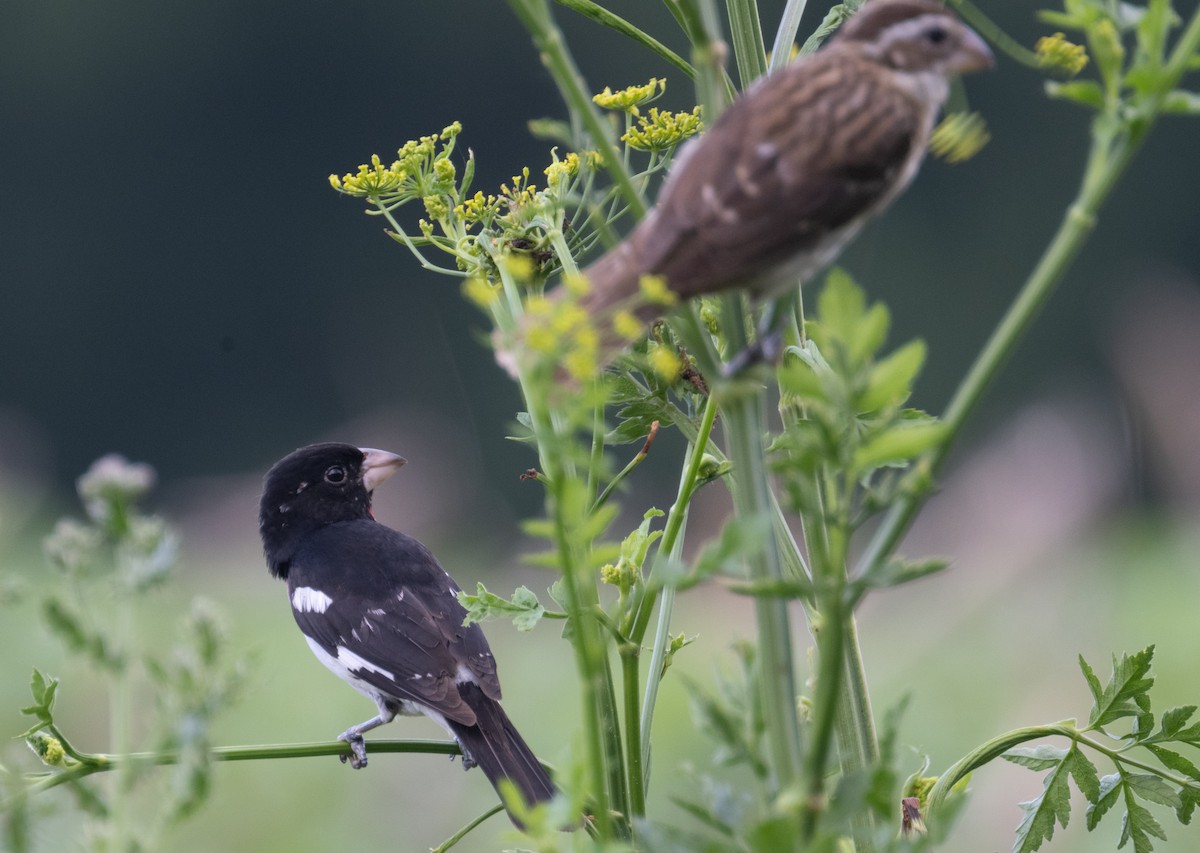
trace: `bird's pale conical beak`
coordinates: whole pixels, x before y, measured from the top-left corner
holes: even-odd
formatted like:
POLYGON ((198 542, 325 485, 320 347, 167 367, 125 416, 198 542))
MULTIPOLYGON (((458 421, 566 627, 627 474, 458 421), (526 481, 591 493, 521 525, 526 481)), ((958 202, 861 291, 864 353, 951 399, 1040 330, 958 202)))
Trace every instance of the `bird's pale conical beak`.
POLYGON ((386 451, 369 448, 360 448, 364 455, 363 470, 363 483, 368 492, 373 491, 407 462, 403 457, 386 451))
POLYGON ((961 74, 987 70, 995 67, 995 60, 991 50, 980 36, 968 28, 959 50, 953 60, 952 72, 961 74))

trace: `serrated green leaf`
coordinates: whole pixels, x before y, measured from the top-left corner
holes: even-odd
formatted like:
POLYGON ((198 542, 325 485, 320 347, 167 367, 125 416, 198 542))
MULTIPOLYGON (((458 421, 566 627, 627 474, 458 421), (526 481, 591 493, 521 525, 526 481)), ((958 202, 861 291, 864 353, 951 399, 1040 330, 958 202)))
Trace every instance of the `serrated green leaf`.
POLYGON ((505 599, 487 590, 483 583, 477 583, 477 591, 475 595, 460 591, 457 596, 460 604, 467 610, 463 623, 464 626, 491 618, 510 618, 519 631, 531 631, 541 619, 545 611, 534 593, 524 586, 518 587, 511 599, 505 599))
POLYGON ((1088 728, 1100 728, 1118 719, 1145 713, 1141 703, 1148 702, 1147 692, 1155 682, 1149 671, 1153 656, 1154 646, 1150 646, 1132 655, 1124 655, 1118 660, 1114 655, 1112 675, 1096 700, 1089 718, 1088 728))
POLYGON ((1090 803, 1098 801, 1100 793, 1100 785, 1096 767, 1077 746, 1073 744, 1069 754, 1064 763, 1066 768, 1077 787, 1090 803))
POLYGON ((1173 738, 1183 730, 1189 719, 1193 716, 1197 709, 1196 705, 1187 705, 1170 709, 1163 714, 1160 729, 1160 736, 1166 738, 1173 738))
POLYGON ((1080 653, 1078 660, 1082 673, 1092 695, 1094 703, 1098 703, 1103 692, 1103 688, 1093 669, 1080 653))
POLYGON ((911 560, 895 557, 880 565, 873 571, 854 580, 856 584, 865 588, 881 589, 901 585, 944 570, 950 565, 947 560, 936 558, 929 558, 922 560, 911 560))
POLYGON ((1045 777, 1043 793, 1033 800, 1018 804, 1026 812, 1016 831, 1016 839, 1013 849, 1016 853, 1030 853, 1039 849, 1044 841, 1052 840, 1056 822, 1065 828, 1069 822, 1070 812, 1070 794, 1067 765, 1060 760, 1045 777))
POLYGON ((1151 853, 1153 846, 1149 836, 1153 836, 1166 841, 1165 834, 1161 826, 1149 810, 1127 797, 1126 801, 1127 809, 1123 823, 1121 837, 1117 848, 1123 847, 1127 841, 1132 840, 1135 853, 1151 853))
POLYGON ((1180 792, 1181 800, 1181 804, 1176 811, 1177 818, 1182 825, 1189 825, 1196 807, 1200 802, 1200 786, 1188 785, 1182 788, 1180 792))
POLYGON ((1135 774, 1131 773, 1124 776, 1124 784, 1139 798, 1177 809, 1181 804, 1180 797, 1173 787, 1159 776, 1151 774, 1135 774))
POLYGON ((1120 774, 1115 773, 1101 777, 1097 797, 1091 804, 1086 813, 1086 824, 1088 831, 1092 831, 1103 817, 1119 799, 1122 790, 1120 774))
POLYGON ((1058 765, 1068 754, 1070 750, 1065 748, 1059 748, 1046 744, 1033 747, 1019 747, 1008 750, 1001 754, 1002 758, 1011 762, 1035 771, 1047 770, 1058 765))
POLYGON ((903 421, 881 432, 857 449, 854 458, 854 469, 858 472, 866 472, 879 467, 906 462, 935 447, 945 439, 947 432, 945 424, 938 422, 911 422, 903 421))
POLYGON ((1183 774, 1194 780, 1200 781, 1200 769, 1186 757, 1174 751, 1157 744, 1147 743, 1143 745, 1167 768, 1183 774))
POLYGON ((866 387, 855 402, 855 407, 859 413, 871 413, 887 407, 899 406, 911 395, 913 381, 923 366, 926 355, 926 344, 920 340, 912 340, 869 369, 866 387))

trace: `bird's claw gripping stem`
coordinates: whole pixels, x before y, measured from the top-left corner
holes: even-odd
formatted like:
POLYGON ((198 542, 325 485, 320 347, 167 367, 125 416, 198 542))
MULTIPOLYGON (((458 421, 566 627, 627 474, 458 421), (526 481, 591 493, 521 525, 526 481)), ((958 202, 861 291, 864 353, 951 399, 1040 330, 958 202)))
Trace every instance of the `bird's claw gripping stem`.
POLYGON ((343 763, 349 762, 353 769, 361 769, 366 766, 368 762, 364 738, 361 733, 351 729, 338 736, 338 740, 346 742, 349 746, 351 751, 351 755, 341 754, 338 759, 343 763))

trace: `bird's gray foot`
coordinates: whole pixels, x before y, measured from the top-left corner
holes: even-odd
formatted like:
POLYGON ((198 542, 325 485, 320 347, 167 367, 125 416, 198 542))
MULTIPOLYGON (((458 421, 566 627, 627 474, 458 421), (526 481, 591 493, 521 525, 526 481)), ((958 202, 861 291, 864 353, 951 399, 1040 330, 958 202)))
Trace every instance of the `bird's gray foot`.
POLYGON ((346 742, 349 746, 351 751, 350 755, 343 754, 339 756, 340 761, 345 764, 348 760, 353 769, 363 769, 368 762, 364 738, 360 732, 352 728, 338 736, 338 740, 346 742))

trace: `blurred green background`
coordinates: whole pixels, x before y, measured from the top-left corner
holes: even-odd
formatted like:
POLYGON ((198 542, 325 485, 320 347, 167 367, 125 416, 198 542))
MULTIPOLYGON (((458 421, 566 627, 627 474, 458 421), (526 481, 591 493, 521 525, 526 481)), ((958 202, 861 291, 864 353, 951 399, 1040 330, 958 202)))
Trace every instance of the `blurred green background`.
MULTIPOLYGON (((378 517, 427 541, 463 586, 546 588, 551 578, 520 565, 516 521, 537 511, 539 492, 516 478, 532 458, 504 437, 519 399, 478 340, 480 321, 451 280, 425 274, 325 179, 458 119, 478 160, 476 186, 487 190, 529 164, 536 175, 550 158, 525 122, 563 113, 549 79, 506 5, 492 0, 429 3, 42 2, 6 5, 0 17, 0 156, 10 180, 0 199, 0 573, 20 594, 0 610, 0 732, 21 732, 31 666, 62 676, 63 723, 84 749, 106 750, 98 680, 64 655, 37 619, 42 584, 51 582, 38 544, 60 514, 76 512, 71 484, 93 459, 112 450, 155 465, 162 482, 152 501, 185 535, 181 582, 159 594, 147 636, 165 636, 193 593, 214 599, 228 615, 234 644, 255 659, 250 689, 216 730, 221 744, 321 740, 370 715, 370 706, 311 659, 259 554, 255 508, 261 472, 291 448, 331 438, 400 451, 411 464, 378 498, 378 517)), ((1159 643, 1160 709, 1199 699, 1200 503, 1200 286, 1200 124, 1166 118, 1104 210, 1093 240, 993 390, 905 550, 952 557, 950 573, 870 601, 862 613, 864 647, 878 711, 913 693, 900 738, 942 768, 980 740, 1009 728, 1088 713, 1077 653, 1106 674, 1108 654, 1159 643)), ((845 267, 893 312, 893 342, 923 336, 931 353, 915 404, 938 412, 1059 222, 1080 175, 1089 116, 1043 96, 1041 77, 1002 57, 997 72, 968 81, 971 106, 986 115, 994 141, 965 166, 929 162, 912 190, 847 253, 845 267)), ((331 759, 219 767, 212 802, 172 838, 172 849, 427 849, 492 801, 486 781, 438 758, 387 756, 357 775, 331 759)), ((527 636, 497 623, 488 632, 501 662, 508 710, 546 760, 561 760, 578 732, 568 650, 551 625, 527 636)), ((593 90, 668 76, 668 106, 690 106, 689 83, 620 38, 557 10, 593 90)), ((652 810, 684 823, 668 795, 696 788, 690 773, 710 770, 709 748, 695 736, 681 682, 668 680, 657 729, 652 810)), ((1015 804, 1041 792, 1040 778, 1013 766, 979 772, 954 851, 1006 850, 1020 813, 1015 804)), ((675 628, 701 639, 678 659, 680 668, 706 681, 733 637, 753 635, 746 603, 714 590, 685 595, 675 628)), ((669 505, 680 446, 666 439, 640 472, 626 511, 669 505)), ((982 2, 981 6, 1025 45, 1050 31, 1035 20, 1033 1, 982 2)), ((686 49, 666 11, 644 0, 607 3, 681 52, 686 49)), ((45 814, 36 828, 44 850, 79 849, 79 823, 69 810, 45 814)), ((1081 803, 1053 851, 1112 849, 1117 821, 1097 838, 1083 832, 1081 803)), ((705 531, 726 509, 718 486, 698 506, 692 529, 705 531)), ((497 819, 461 850, 498 850, 506 830, 497 819)), ((425 721, 400 721, 381 735, 438 737, 425 721)), ((1198 850, 1200 835, 1167 824, 1171 850, 1198 850)), ((764 30, 772 33, 782 2, 763 3, 764 30)), ((802 31, 813 28, 829 3, 811 3, 802 31)), ((27 764, 17 744, 0 761, 27 764)))

